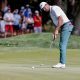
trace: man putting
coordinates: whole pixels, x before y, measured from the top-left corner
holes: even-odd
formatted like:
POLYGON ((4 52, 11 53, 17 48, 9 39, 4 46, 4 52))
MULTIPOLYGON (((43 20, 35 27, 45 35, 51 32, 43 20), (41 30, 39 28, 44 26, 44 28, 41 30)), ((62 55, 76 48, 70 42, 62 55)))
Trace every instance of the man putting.
POLYGON ((45 2, 41 2, 40 4, 40 8, 45 11, 48 12, 50 12, 50 16, 55 26, 55 29, 53 33, 54 38, 53 36, 54 40, 57 36, 60 29, 61 30, 60 33, 60 40, 59 44, 60 54, 60 60, 58 64, 52 66, 52 68, 65 68, 66 58, 66 51, 68 40, 70 36, 71 32, 73 28, 73 26, 70 21, 67 17, 66 15, 60 7, 55 5, 54 6, 50 6, 49 4, 45 2))

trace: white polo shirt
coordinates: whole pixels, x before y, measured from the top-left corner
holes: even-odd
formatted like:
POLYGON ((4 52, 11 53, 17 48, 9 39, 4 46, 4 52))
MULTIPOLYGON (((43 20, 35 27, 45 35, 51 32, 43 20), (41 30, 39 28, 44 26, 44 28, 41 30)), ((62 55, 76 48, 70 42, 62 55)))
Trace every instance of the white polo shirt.
POLYGON ((5 32, 5 22, 6 21, 2 20, 0 22, 0 30, 1 32, 5 32))
POLYGON ((56 6, 50 6, 50 15, 53 22, 57 27, 58 23, 58 18, 60 15, 63 19, 63 24, 69 22, 70 21, 67 17, 66 15, 60 7, 56 6))
POLYGON ((8 25, 12 25, 14 23, 12 22, 14 19, 14 17, 12 13, 5 13, 3 19, 5 20, 5 24, 8 25), (12 21, 7 21, 7 20, 11 20, 12 21))
POLYGON ((20 22, 21 16, 18 14, 14 14, 14 20, 13 25, 19 25, 19 20, 20 22))

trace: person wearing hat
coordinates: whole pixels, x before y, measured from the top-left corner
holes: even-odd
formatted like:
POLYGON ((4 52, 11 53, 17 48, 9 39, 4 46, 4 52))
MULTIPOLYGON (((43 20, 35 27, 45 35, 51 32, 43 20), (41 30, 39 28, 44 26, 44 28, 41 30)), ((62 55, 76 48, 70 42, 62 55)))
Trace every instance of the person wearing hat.
POLYGON ((9 33, 10 33, 12 37, 13 35, 13 25, 14 17, 12 11, 11 13, 11 8, 8 8, 7 12, 4 14, 3 18, 5 22, 5 37, 6 39, 6 35, 9 33))
POLYGON ((66 61, 66 50, 68 41, 73 28, 73 25, 72 24, 64 12, 59 6, 55 5, 52 6, 45 2, 41 2, 40 4, 40 8, 45 11, 50 13, 50 16, 55 26, 55 28, 53 34, 52 33, 53 39, 56 39, 60 29, 60 40, 59 45, 60 55, 60 59, 58 64, 52 66, 52 68, 65 68, 66 66, 65 67, 66 61))
POLYGON ((30 4, 27 4, 25 9, 24 14, 25 17, 29 17, 29 13, 32 13, 32 11, 29 5, 30 4))
POLYGON ((27 33, 32 33, 33 32, 34 24, 34 20, 32 15, 33 15, 30 11, 29 13, 29 17, 26 18, 26 22, 27 24, 26 29, 27 27, 27 33))
POLYGON ((41 17, 38 10, 35 10, 35 14, 33 18, 34 18, 34 32, 37 33, 41 33, 42 31, 42 15, 41 17))
POLYGON ((24 14, 25 10, 26 10, 24 6, 21 6, 20 12, 21 12, 24 17, 24 14))

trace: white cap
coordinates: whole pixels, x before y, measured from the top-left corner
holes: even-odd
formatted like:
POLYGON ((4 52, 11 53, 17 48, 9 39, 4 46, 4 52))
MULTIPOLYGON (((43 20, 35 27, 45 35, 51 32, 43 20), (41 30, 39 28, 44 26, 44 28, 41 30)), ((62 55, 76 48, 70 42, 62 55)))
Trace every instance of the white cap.
POLYGON ((39 13, 39 11, 37 10, 35 10, 35 13, 39 13))
POLYGON ((23 6, 21 6, 21 10, 25 9, 25 7, 23 6))
POLYGON ((43 7, 48 3, 44 2, 41 2, 40 4, 40 8, 43 9, 43 7))

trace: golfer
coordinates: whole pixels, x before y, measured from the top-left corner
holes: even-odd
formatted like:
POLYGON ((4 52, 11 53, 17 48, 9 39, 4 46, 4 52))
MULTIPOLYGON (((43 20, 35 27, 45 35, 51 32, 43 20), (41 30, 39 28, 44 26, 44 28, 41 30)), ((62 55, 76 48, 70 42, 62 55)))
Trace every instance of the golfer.
POLYGON ((73 28, 73 26, 70 21, 67 17, 66 15, 60 7, 55 5, 54 6, 50 6, 49 4, 45 2, 41 2, 40 4, 40 8, 45 11, 50 13, 50 16, 52 20, 54 25, 55 25, 55 29, 53 33, 53 37, 55 40, 58 34, 60 29, 60 40, 59 44, 60 54, 60 60, 58 64, 51 66, 54 68, 65 68, 66 66, 65 67, 66 59, 66 51, 67 45, 71 32, 73 28))

